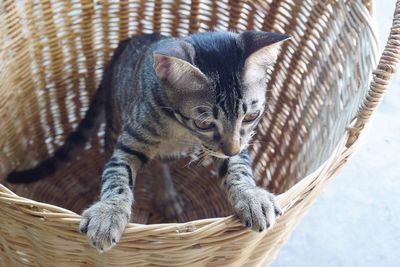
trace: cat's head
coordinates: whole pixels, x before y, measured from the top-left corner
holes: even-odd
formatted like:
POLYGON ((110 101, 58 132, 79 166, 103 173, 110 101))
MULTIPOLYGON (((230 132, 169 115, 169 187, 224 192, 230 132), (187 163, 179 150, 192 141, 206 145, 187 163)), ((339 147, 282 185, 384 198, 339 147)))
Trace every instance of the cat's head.
POLYGON ((283 34, 253 31, 239 34, 228 32, 213 32, 197 34, 184 38, 170 39, 160 43, 153 53, 153 68, 175 112, 176 118, 197 137, 206 151, 217 157, 229 157, 237 154, 246 147, 252 135, 254 129, 262 116, 266 102, 266 94, 267 70, 275 61, 279 52, 280 44, 290 37, 283 34))

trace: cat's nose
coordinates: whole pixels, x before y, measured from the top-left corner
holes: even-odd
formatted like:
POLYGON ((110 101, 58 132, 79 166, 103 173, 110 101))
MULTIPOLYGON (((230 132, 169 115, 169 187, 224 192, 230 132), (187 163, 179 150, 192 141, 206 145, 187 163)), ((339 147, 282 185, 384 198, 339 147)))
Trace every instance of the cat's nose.
POLYGON ((221 149, 222 151, 225 155, 230 157, 239 154, 240 150, 240 142, 236 142, 232 140, 230 141, 222 142, 221 145, 221 149))

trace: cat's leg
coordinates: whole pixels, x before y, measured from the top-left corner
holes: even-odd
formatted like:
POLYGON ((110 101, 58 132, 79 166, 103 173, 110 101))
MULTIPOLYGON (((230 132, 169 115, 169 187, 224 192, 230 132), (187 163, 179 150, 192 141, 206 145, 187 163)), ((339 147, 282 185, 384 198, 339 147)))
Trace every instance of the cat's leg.
POLYGON ((108 159, 112 156, 114 149, 116 143, 118 139, 118 134, 111 126, 110 128, 108 122, 105 129, 104 140, 104 146, 105 158, 108 159))
POLYGON ((184 204, 180 196, 176 190, 170 173, 169 165, 159 160, 154 162, 156 169, 161 173, 157 175, 154 175, 155 179, 154 183, 155 191, 155 197, 154 201, 157 208, 167 219, 172 219, 176 218, 183 212, 183 208, 184 204))
POLYGON ((239 154, 224 160, 220 162, 219 171, 219 175, 222 179, 222 183, 229 201, 238 217, 245 226, 252 229, 254 231, 260 232, 270 227, 275 223, 276 217, 281 215, 282 213, 281 209, 277 206, 274 195, 263 189, 256 186, 253 176, 251 166, 251 162, 247 152, 244 150, 239 154))
POLYGON ((102 176, 101 191, 101 197, 99 201, 84 211, 80 225, 80 231, 86 234, 90 242, 95 248, 101 252, 111 249, 119 240, 131 216, 131 207, 133 203, 133 193, 132 191, 138 169, 150 159, 155 154, 155 147, 150 144, 135 141, 132 136, 132 132, 128 133, 124 130, 118 139, 116 146, 110 158, 104 168, 102 176))

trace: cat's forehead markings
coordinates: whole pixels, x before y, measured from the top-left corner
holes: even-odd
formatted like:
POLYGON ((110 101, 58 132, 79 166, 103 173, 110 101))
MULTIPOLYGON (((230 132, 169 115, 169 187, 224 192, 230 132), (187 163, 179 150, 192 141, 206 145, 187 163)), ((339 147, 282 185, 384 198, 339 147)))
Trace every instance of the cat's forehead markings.
POLYGON ((247 111, 247 106, 244 102, 242 105, 243 111, 243 113, 246 113, 247 111))
POLYGON ((215 119, 218 119, 219 112, 217 107, 215 105, 213 108, 213 115, 215 119))

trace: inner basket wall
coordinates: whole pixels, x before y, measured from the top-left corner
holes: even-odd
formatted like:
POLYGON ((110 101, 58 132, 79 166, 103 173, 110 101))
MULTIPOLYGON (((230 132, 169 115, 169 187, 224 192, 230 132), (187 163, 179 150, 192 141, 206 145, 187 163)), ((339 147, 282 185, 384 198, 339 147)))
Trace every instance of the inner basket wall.
MULTIPOLYGON (((277 193, 283 192, 315 168, 328 157, 352 119, 367 88, 370 74, 375 63, 376 41, 371 30, 369 13, 362 1, 339 0, 331 1, 203 1, 5 1, 0 7, 0 128, 5 130, 0 131, 0 177, 5 177, 11 170, 31 167, 53 153, 75 127, 84 114, 100 79, 103 68, 118 43, 132 34, 158 32, 179 37, 192 32, 214 30, 258 30, 284 32, 293 36, 292 40, 285 43, 268 82, 268 109, 260 124, 251 149, 251 155, 254 159, 254 171, 259 184, 277 193)), ((78 212, 97 198, 100 171, 104 160, 101 154, 102 130, 82 155, 54 177, 46 179, 33 185, 9 186, 20 195, 66 207, 78 212)), ((178 188, 185 196, 186 205, 192 209, 178 219, 183 221, 230 214, 212 169, 207 163, 186 165, 187 159, 173 165, 178 188), (190 192, 192 183, 196 183, 197 189, 190 192)), ((152 208, 151 191, 149 180, 152 175, 143 171, 136 191, 136 212, 139 222, 163 221, 152 208)))

